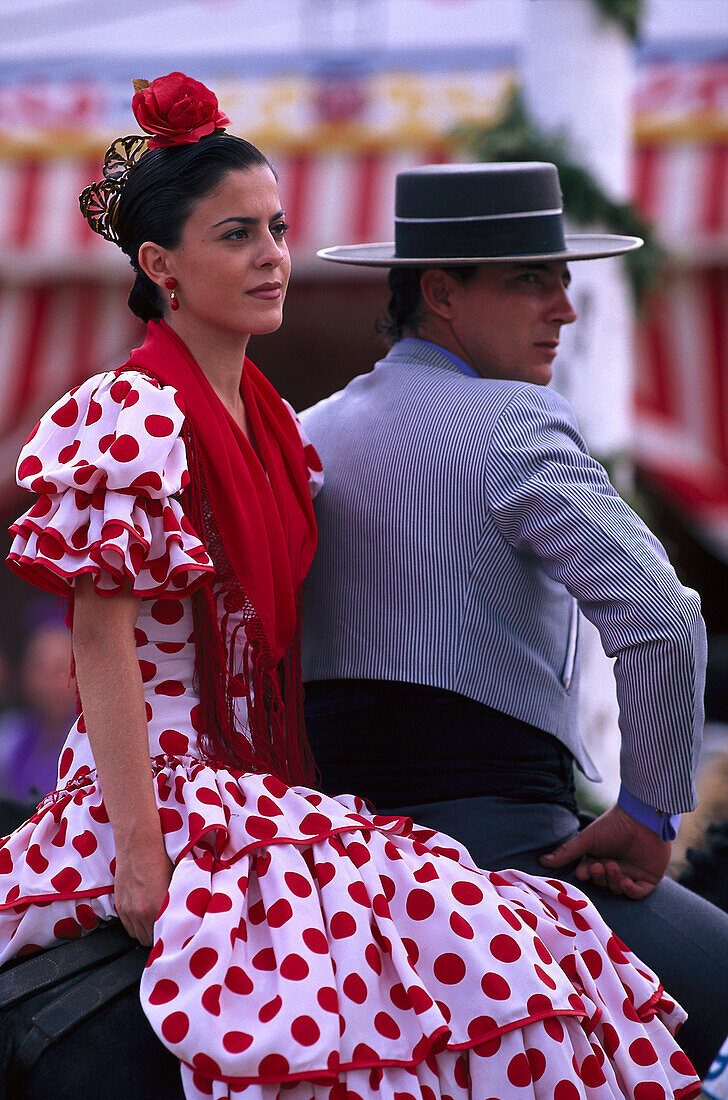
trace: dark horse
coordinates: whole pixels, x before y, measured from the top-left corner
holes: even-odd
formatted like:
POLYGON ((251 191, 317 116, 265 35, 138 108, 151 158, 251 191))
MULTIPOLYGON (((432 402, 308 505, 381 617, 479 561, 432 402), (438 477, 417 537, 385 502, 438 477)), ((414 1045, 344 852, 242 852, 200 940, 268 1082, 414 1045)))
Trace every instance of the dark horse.
MULTIPOLYGON (((160 1043, 144 1016, 139 999, 139 974, 148 952, 125 934, 120 925, 114 929, 108 923, 98 931, 31 958, 11 961, 0 971, 0 1003, 15 1000, 11 1005, 0 1009, 0 1100, 144 1100, 184 1100, 177 1059, 160 1043), (17 1001, 13 995, 27 983, 34 989, 17 1001), (96 944, 100 945, 98 962, 90 962, 96 944)), ((36 807, 0 800, 0 835, 6 835, 31 814, 36 807)))

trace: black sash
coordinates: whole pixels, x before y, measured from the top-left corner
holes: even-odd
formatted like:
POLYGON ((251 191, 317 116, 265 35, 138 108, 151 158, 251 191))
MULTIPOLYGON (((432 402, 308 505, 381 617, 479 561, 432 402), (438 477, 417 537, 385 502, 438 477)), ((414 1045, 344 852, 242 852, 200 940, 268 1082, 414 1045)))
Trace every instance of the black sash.
POLYGON ((377 680, 333 680, 307 683, 305 707, 307 732, 321 776, 323 790, 330 796, 350 791, 388 808, 426 802, 494 794, 526 802, 560 803, 576 813, 572 755, 562 743, 542 730, 456 693, 421 685, 377 680))

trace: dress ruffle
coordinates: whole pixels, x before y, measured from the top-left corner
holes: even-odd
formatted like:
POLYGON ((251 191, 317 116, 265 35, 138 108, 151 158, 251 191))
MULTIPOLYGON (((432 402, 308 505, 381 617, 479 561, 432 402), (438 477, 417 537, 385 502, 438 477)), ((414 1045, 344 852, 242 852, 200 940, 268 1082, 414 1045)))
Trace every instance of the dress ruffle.
MULTIPOLYGON (((578 891, 558 881, 479 871, 458 843, 401 817, 373 816, 362 801, 348 795, 333 799, 264 775, 236 772, 199 757, 200 707, 194 680, 194 621, 189 593, 213 568, 178 503, 188 472, 175 391, 137 373, 117 372, 92 378, 49 410, 21 455, 19 478, 41 498, 15 525, 11 565, 38 586, 67 595, 77 574, 90 571, 100 592, 111 594, 130 578, 141 600, 135 634, 148 722, 151 772, 165 844, 174 867, 141 989, 143 1008, 161 1040, 180 1058, 186 1100, 241 1096, 248 1100, 590 1100, 686 1100, 700 1088, 689 1062, 670 1037, 685 1017, 578 891)), ((13 834, 0 842, 0 963, 84 934, 114 915, 114 841, 82 715, 70 732, 59 763, 59 786, 13 834)), ((319 459, 302 434, 313 494, 322 483, 319 459)))
POLYGON ((60 400, 43 417, 20 454, 17 473, 19 485, 39 495, 37 502, 10 528, 15 537, 7 563, 29 582, 65 597, 71 594, 73 578, 83 573, 92 573, 97 591, 110 596, 130 580, 137 596, 187 595, 214 569, 204 546, 182 510, 179 497, 189 480, 184 442, 180 435, 184 417, 175 391, 138 372, 113 372, 92 377, 60 400))
MULTIPOLYGON (((168 895, 155 924, 155 941, 140 992, 151 1024, 183 1064, 187 1097, 242 1095, 251 1100, 299 1098, 451 1096, 455 1099, 496 1096, 488 1082, 507 1080, 533 1089, 517 1094, 551 1100, 629 1096, 639 1100, 641 1082, 659 1083, 665 1097, 691 1095, 692 1070, 662 1028, 676 1029, 685 1015, 604 924, 580 892, 557 880, 541 880, 513 871, 489 874, 475 869, 466 852, 449 838, 414 826, 409 818, 372 816, 359 798, 328 798, 306 788, 289 788, 274 777, 223 771, 195 758, 163 756, 152 761, 159 812, 174 870, 168 895), (356 1080, 369 1081, 367 1091, 357 1092, 356 1080)), ((113 914, 113 840, 95 773, 90 770, 42 802, 35 816, 0 847, 1 957, 33 947, 35 926, 48 929, 47 906, 53 902, 54 938, 74 938, 113 914)))

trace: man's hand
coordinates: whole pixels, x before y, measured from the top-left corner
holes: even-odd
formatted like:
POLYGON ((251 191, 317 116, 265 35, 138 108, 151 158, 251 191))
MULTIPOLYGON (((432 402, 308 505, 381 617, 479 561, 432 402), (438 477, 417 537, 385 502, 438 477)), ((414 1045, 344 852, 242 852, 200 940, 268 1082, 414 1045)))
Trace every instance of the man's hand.
POLYGON ((539 858, 539 862, 547 869, 559 868, 580 859, 575 874, 581 882, 591 881, 615 894, 638 900, 648 895, 663 877, 670 859, 672 845, 670 841, 664 841, 653 831, 635 820, 616 804, 571 839, 550 853, 539 858))

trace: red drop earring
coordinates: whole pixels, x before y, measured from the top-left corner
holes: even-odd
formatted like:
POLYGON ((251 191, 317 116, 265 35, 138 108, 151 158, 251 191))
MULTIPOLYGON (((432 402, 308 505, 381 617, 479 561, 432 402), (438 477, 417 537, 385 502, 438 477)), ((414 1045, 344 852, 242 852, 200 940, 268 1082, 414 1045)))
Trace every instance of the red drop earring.
POLYGON ((175 293, 175 289, 177 286, 177 280, 171 276, 165 282, 165 287, 171 291, 170 298, 170 307, 172 311, 177 311, 179 308, 179 301, 175 293))

